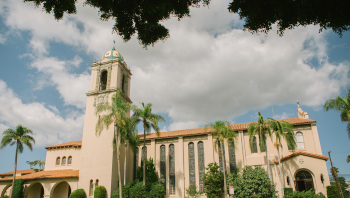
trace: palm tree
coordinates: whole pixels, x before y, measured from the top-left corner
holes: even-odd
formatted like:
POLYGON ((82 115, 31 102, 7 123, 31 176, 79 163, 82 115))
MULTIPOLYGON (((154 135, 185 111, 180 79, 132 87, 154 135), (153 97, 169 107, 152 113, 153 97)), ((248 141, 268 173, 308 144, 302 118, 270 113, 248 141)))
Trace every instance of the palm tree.
POLYGON ((229 126, 229 122, 227 121, 216 121, 216 122, 208 124, 204 127, 204 130, 209 132, 210 130, 212 133, 214 137, 215 135, 216 139, 214 146, 215 148, 218 144, 220 148, 221 146, 221 151, 220 153, 222 161, 223 167, 222 165, 223 169, 222 171, 224 176, 224 192, 225 198, 227 197, 227 193, 226 174, 226 164, 224 164, 224 154, 223 156, 224 144, 225 140, 226 140, 233 145, 234 145, 234 140, 237 136, 237 133, 229 126))
POLYGON ((24 148, 23 145, 26 145, 32 152, 32 144, 35 144, 35 139, 30 135, 34 132, 31 130, 21 125, 17 125, 16 130, 10 129, 8 129, 3 132, 3 136, 1 140, 1 145, 0 149, 2 149, 9 144, 12 146, 12 145, 16 144, 16 151, 15 158, 14 171, 12 185, 11 198, 13 197, 13 192, 17 166, 17 160, 18 152, 22 153, 24 148))
POLYGON ((348 164, 350 161, 350 155, 348 155, 346 160, 348 164))
POLYGON ((114 126, 113 149, 117 150, 118 173, 119 185, 119 194, 120 198, 122 198, 122 187, 120 169, 120 154, 119 150, 120 144, 119 139, 123 138, 122 134, 125 134, 127 130, 127 124, 128 120, 127 113, 130 109, 130 104, 126 102, 122 97, 118 90, 112 97, 112 101, 110 105, 108 102, 100 103, 96 106, 95 112, 99 117, 96 126, 96 135, 100 135, 105 127, 108 129, 113 122, 114 126), (103 115, 98 115, 103 112, 108 112, 103 115))
POLYGON ((347 92, 347 97, 342 97, 342 98, 338 96, 336 98, 327 100, 325 104, 324 105, 324 110, 327 111, 331 109, 342 112, 340 114, 341 121, 346 122, 348 122, 347 126, 347 130, 349 138, 350 138, 350 88, 347 92))
POLYGON ((248 129, 250 144, 251 149, 253 150, 253 139, 256 134, 258 135, 259 139, 259 145, 260 151, 264 150, 265 148, 266 155, 267 169, 270 180, 271 180, 271 177, 269 164, 268 151, 266 143, 267 136, 270 136, 268 137, 272 138, 272 133, 270 125, 271 121, 269 119, 265 120, 264 120, 262 115, 258 111, 259 119, 258 117, 258 122, 255 122, 250 124, 248 129))
POLYGON ((273 132, 276 138, 275 146, 276 146, 278 153, 278 160, 280 176, 281 183, 282 189, 282 196, 284 196, 284 182, 281 168, 280 153, 280 147, 283 148, 282 145, 282 139, 283 137, 286 141, 289 149, 291 150, 295 150, 296 146, 295 135, 293 131, 293 127, 291 124, 284 121, 279 121, 271 119, 269 119, 273 130, 273 132))
MULTIPOLYGON (((158 137, 160 134, 160 129, 158 126, 158 122, 162 121, 166 121, 165 120, 161 115, 153 114, 152 111, 152 104, 150 103, 149 102, 146 106, 142 101, 142 109, 138 108, 137 106, 133 106, 133 110, 134 112, 132 117, 134 118, 136 123, 138 123, 142 122, 144 130, 144 137, 143 139, 144 143, 144 147, 145 149, 146 141, 146 133, 150 133, 153 128, 156 133, 158 137)), ((143 161, 143 165, 144 163, 143 170, 143 185, 146 185, 145 175, 146 171, 146 157, 144 154, 143 161)))

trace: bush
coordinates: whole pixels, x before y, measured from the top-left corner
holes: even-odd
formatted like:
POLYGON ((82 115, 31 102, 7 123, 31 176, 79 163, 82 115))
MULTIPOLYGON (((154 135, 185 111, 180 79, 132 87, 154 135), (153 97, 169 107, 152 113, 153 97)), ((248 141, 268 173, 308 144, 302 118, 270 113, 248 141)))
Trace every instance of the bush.
POLYGON ((163 198, 166 194, 166 192, 162 184, 157 183, 153 183, 150 191, 148 197, 151 198, 163 198))
POLYGON ((148 191, 147 193, 146 188, 143 184, 143 182, 138 182, 136 183, 135 184, 135 185, 131 187, 129 192, 130 198, 147 198, 148 196, 148 191))
POLYGON ((270 180, 267 173, 264 169, 260 167, 253 168, 250 166, 248 166, 243 169, 242 174, 238 175, 232 182, 232 180, 228 182, 229 186, 234 186, 235 188, 235 196, 233 196, 239 198, 254 197, 254 198, 261 197, 266 197, 273 198, 277 197, 275 189, 275 187, 270 180))
POLYGON ((334 185, 330 185, 332 186, 327 186, 327 197, 330 198, 338 198, 338 196, 337 187, 334 185))
POLYGON ((284 188, 284 195, 287 195, 293 193, 293 188, 284 188))
POLYGON ((73 191, 70 196, 69 198, 86 198, 86 194, 84 190, 85 189, 78 189, 74 191, 73 191))
MULTIPOLYGON (((158 175, 155 169, 155 168, 152 157, 151 159, 150 157, 147 161, 146 159, 146 184, 148 189, 150 189, 152 183, 158 183, 158 175)), ((137 167, 136 171, 137 173, 137 180, 139 181, 143 181, 143 159, 141 162, 141 167, 137 167)))
POLYGON ((189 198, 196 198, 200 197, 201 193, 200 191, 197 191, 197 186, 195 185, 190 185, 186 190, 186 192, 189 198))
POLYGON ((204 175, 204 183, 206 190, 205 188, 205 193, 206 193, 208 198, 217 198, 221 197, 223 186, 223 175, 219 169, 219 167, 217 163, 210 163, 206 169, 207 171, 204 175))
POLYGON ((106 198, 107 194, 107 191, 105 187, 103 186, 97 186, 95 189, 94 194, 94 198, 106 198))
MULTIPOLYGON (((127 184, 123 186, 122 189, 123 194, 122 195, 123 198, 128 198, 133 197, 130 194, 130 190, 133 185, 134 187, 135 182, 133 181, 131 182, 125 183, 127 184)), ((112 194, 112 198, 119 198, 119 189, 117 190, 112 194)))
POLYGON ((23 197, 23 187, 24 179, 16 179, 14 183, 13 194, 13 198, 19 198, 23 197))
POLYGON ((308 191, 304 191, 298 192, 300 191, 295 191, 292 193, 285 195, 284 198, 325 198, 325 197, 322 193, 316 194, 315 194, 314 190, 310 190, 308 191))

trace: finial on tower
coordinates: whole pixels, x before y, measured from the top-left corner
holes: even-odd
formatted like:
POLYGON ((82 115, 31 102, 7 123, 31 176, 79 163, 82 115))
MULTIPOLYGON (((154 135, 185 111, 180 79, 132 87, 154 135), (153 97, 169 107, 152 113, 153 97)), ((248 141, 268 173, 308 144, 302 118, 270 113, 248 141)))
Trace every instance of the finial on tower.
POLYGON ((114 39, 113 41, 114 45, 113 46, 113 50, 115 50, 115 43, 116 43, 114 39))
POLYGON ((297 104, 298 108, 300 108, 299 104, 299 100, 297 100, 297 104))

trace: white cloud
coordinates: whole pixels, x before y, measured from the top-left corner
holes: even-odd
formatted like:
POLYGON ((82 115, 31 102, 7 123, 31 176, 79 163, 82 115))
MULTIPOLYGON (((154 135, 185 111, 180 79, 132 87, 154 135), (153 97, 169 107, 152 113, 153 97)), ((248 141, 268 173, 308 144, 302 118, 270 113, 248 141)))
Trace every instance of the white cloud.
POLYGON ((7 87, 4 81, 0 80, 0 104, 0 119, 3 123, 0 123, 0 129, 5 128, 15 128, 19 124, 29 128, 33 131, 34 137, 36 140, 36 146, 41 146, 57 144, 59 142, 63 142, 71 140, 80 140, 81 138, 83 125, 84 115, 80 114, 70 117, 64 118, 60 116, 55 112, 46 108, 44 104, 34 102, 26 104, 21 101, 10 88, 7 87))

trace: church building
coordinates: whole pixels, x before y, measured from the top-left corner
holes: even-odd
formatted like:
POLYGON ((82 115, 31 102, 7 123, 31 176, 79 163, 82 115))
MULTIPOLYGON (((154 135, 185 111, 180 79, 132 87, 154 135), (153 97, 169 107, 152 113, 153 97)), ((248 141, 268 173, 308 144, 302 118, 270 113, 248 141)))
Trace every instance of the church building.
MULTIPOLYGON (((112 142, 114 134, 113 126, 103 130, 100 135, 96 135, 95 129, 98 117, 95 113, 95 106, 102 102, 111 101, 112 96, 118 89, 126 101, 131 103, 130 94, 131 72, 123 57, 114 48, 106 52, 101 61, 91 63, 91 79, 87 99, 82 141, 69 142, 46 147, 47 152, 44 171, 34 172, 29 170, 17 171, 16 178, 24 178, 24 198, 66 198, 76 189, 84 189, 88 197, 93 197, 94 188, 99 185, 105 186, 107 190, 107 196, 111 197, 112 193, 118 189, 118 171, 117 152, 113 149, 112 142)), ((261 167, 267 169, 266 154, 258 148, 259 136, 254 137, 252 149, 249 143, 249 136, 247 130, 250 123, 231 124, 231 127, 239 133, 234 146, 227 143, 222 147, 214 147, 215 137, 211 133, 200 128, 161 132, 159 137, 153 133, 146 136, 146 148, 141 144, 135 153, 127 145, 122 145, 120 151, 121 176, 123 184, 134 179, 136 166, 140 166, 143 155, 153 159, 160 181, 166 189, 166 197, 183 198, 187 196, 186 189, 193 184, 200 190, 204 189, 202 177, 208 164, 214 162, 226 167, 227 172, 239 171, 246 166, 261 167), (222 148, 225 157, 219 156, 222 148)), ((297 117, 293 118, 281 119, 293 125, 297 143, 297 150, 293 151, 289 150, 286 142, 282 142, 281 158, 282 176, 279 171, 276 148, 271 140, 267 139, 268 158, 270 166, 272 180, 281 198, 282 186, 298 191, 314 189, 316 193, 322 193, 326 195, 326 186, 330 185, 326 164, 328 157, 322 155, 321 145, 315 120, 310 119, 307 112, 303 111, 298 104, 297 117)), ((13 172, 0 174, 0 197, 10 194, 13 172)), ((206 197, 204 193, 201 197, 206 197)), ((143 136, 139 137, 143 140, 143 136)))

